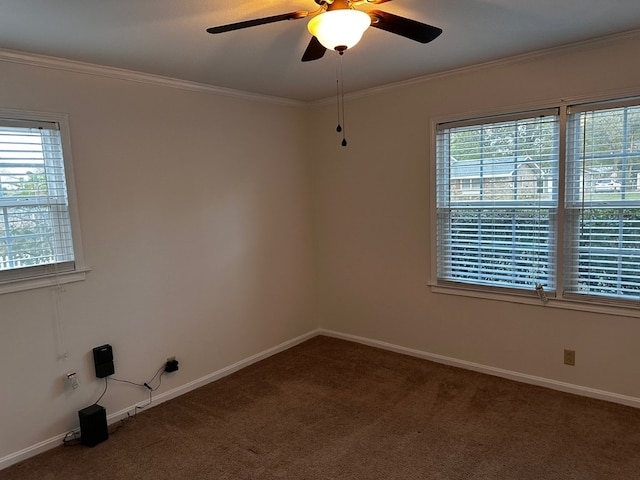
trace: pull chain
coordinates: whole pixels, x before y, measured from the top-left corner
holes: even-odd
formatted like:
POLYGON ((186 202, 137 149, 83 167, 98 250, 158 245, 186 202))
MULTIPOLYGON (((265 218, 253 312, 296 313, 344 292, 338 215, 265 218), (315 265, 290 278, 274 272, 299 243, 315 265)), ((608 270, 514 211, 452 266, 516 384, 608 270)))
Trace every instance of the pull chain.
POLYGON ((338 74, 338 72, 336 69, 336 96, 337 118, 337 125, 336 130, 338 133, 342 132, 341 119, 340 96, 340 86, 338 74))
POLYGON ((342 133, 342 140, 341 145, 346 148, 347 142, 345 135, 345 131, 344 102, 344 84, 343 71, 342 56, 343 52, 339 52, 339 64, 336 70, 336 94, 337 110, 338 124, 336 130, 338 133, 342 133))

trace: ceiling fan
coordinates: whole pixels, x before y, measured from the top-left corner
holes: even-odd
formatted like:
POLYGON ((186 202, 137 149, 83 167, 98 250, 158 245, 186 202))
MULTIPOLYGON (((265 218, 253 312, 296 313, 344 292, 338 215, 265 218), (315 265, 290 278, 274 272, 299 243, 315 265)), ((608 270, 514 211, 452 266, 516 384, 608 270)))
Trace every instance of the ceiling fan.
POLYGON ((308 29, 313 36, 302 57, 302 61, 306 62, 319 59, 323 57, 327 49, 336 50, 341 54, 358 43, 364 32, 370 26, 422 43, 429 43, 442 33, 442 29, 413 20, 379 10, 360 11, 354 7, 366 4, 381 4, 392 0, 314 0, 320 7, 314 11, 295 11, 287 13, 208 28, 207 33, 216 34, 287 20, 294 20, 307 17, 313 17, 308 25, 308 29))

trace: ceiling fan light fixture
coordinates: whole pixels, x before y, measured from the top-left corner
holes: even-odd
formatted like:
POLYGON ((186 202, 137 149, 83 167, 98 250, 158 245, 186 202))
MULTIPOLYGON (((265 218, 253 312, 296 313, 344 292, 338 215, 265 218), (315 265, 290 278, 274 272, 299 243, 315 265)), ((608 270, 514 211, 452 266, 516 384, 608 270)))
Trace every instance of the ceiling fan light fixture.
POLYGON ((338 9, 324 12, 311 19, 308 24, 308 29, 311 34, 314 35, 323 46, 330 50, 334 50, 343 51, 354 46, 359 42, 367 28, 371 25, 371 19, 367 13, 353 9, 338 9))

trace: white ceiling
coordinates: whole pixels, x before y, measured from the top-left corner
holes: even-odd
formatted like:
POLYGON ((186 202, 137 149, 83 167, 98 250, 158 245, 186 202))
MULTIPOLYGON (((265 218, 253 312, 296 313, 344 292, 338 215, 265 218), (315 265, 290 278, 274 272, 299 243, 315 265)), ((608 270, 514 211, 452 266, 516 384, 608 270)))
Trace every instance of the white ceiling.
MULTIPOLYGON (((306 26, 308 19, 287 21, 216 35, 205 33, 207 27, 300 10, 313 10, 318 6, 311 0, 0 0, 0 48, 30 52, 164 76, 249 92, 303 101, 312 101, 333 96, 336 86, 337 53, 328 52, 323 59, 307 63, 299 61, 310 39, 306 26)), ((342 59, 346 93, 406 80, 456 68, 640 28, 640 0, 394 0, 383 4, 358 7, 364 11, 376 8, 442 28, 445 32, 433 42, 425 45, 371 27, 356 47, 346 52, 342 59)))

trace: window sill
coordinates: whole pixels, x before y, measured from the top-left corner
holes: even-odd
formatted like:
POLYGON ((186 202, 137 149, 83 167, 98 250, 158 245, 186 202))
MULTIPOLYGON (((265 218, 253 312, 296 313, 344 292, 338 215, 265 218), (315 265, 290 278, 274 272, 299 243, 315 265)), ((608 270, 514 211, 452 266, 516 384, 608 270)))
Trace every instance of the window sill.
POLYGON ((546 308, 557 309, 571 310, 602 314, 611 315, 640 318, 640 302, 637 307, 626 305, 616 305, 601 303, 591 302, 562 298, 549 298, 546 304, 541 301, 537 296, 522 295, 507 293, 500 293, 493 291, 486 291, 481 289, 465 288, 457 288, 449 286, 440 286, 433 283, 429 283, 432 293, 467 297, 521 304, 530 305, 546 308))
POLYGON ((62 272, 55 274, 20 280, 13 280, 5 282, 0 282, 0 295, 28 290, 43 288, 71 283, 82 281, 86 280, 86 273, 91 270, 88 268, 84 268, 69 272, 62 272))

